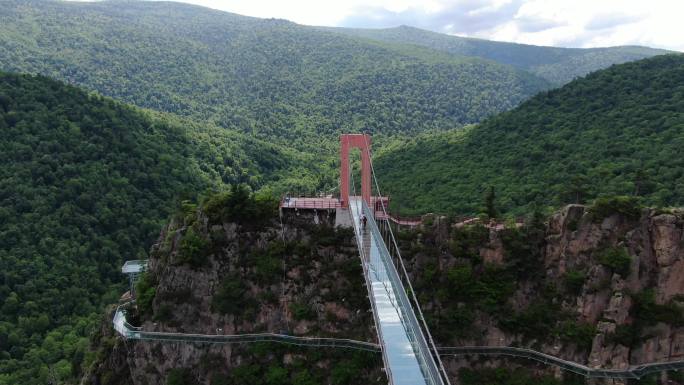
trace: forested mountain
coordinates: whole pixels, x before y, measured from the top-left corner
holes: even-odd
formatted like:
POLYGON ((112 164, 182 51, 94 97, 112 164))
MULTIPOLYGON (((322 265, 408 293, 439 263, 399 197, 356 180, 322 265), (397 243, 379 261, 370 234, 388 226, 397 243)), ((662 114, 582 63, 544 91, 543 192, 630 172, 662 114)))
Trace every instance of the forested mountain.
POLYGON ((684 158, 680 155, 684 144, 684 55, 665 55, 614 66, 574 81, 560 89, 542 93, 513 110, 494 117, 475 127, 432 135, 425 135, 386 153, 377 159, 376 169, 385 189, 404 210, 416 213, 431 211, 455 213, 481 213, 484 194, 490 186, 494 186, 497 204, 502 211, 512 214, 529 213, 532 209, 582 201, 603 195, 636 195, 649 205, 666 206, 684 206, 684 158))
POLYGON ((312 132, 334 138, 337 132, 356 132, 362 129, 387 133, 415 133, 431 129, 447 129, 477 121, 513 106, 550 85, 542 79, 512 67, 476 58, 457 57, 426 48, 378 42, 302 26, 282 20, 253 18, 177 3, 130 1, 81 2, 8 0, 0 8, 0 70, 38 73, 69 82, 142 107, 170 112, 268 138, 279 138, 291 145, 307 141, 320 148, 320 141, 311 139, 312 132))
POLYGON ((637 46, 625 46, 584 49, 537 46, 446 35, 407 26, 401 26, 396 28, 378 29, 329 28, 327 29, 348 35, 363 37, 386 42, 413 44, 460 56, 478 57, 517 67, 537 75, 558 86, 567 83, 575 78, 612 65, 668 53, 664 50, 637 46))
POLYGON ((103 303, 114 303, 122 291, 120 267, 123 260, 145 257, 149 247, 158 234, 162 223, 183 199, 190 199, 216 184, 245 182, 257 187, 267 181, 262 175, 288 174, 297 162, 306 163, 299 155, 216 128, 195 126, 173 119, 142 111, 46 78, 0 73, 0 200, 0 384, 46 384, 51 379, 60 382, 78 370, 84 359, 85 338, 103 303))

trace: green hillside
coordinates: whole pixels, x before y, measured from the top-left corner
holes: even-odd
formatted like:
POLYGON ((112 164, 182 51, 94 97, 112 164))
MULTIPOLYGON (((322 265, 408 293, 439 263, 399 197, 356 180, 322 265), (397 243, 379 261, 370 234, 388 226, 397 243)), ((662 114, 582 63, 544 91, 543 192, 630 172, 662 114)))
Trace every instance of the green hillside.
POLYGON ((684 144, 684 55, 664 55, 649 59, 613 66, 572 82, 560 89, 542 93, 513 110, 494 117, 477 126, 462 130, 422 136, 403 146, 387 151, 377 159, 376 168, 386 191, 392 195, 395 203, 407 212, 419 213, 429 211, 471 214, 481 212, 485 189, 494 185, 499 207, 509 214, 528 213, 533 209, 586 200, 603 195, 638 195, 648 204, 657 206, 684 205, 684 158, 680 155, 684 144))
POLYGON ((625 46, 585 49, 548 47, 492 41, 447 35, 405 26, 382 29, 359 29, 337 28, 328 29, 344 34, 368 38, 386 42, 415 44, 456 55, 482 58, 517 67, 537 75, 556 85, 562 85, 578 77, 612 65, 668 53, 664 50, 637 46, 625 46))
POLYGON ((385 43, 323 31, 281 20, 252 18, 179 3, 131 1, 77 2, 28 0, 8 0, 0 8, 0 70, 42 74, 69 82, 142 107, 169 112, 267 138, 277 138, 291 145, 320 149, 321 143, 310 134, 317 133, 331 137, 340 132, 357 132, 362 129, 385 133, 415 133, 433 129, 444 130, 479 121, 488 116, 511 108, 549 85, 544 80, 512 67, 474 58, 459 58, 426 48, 385 43))
POLYGON ((255 186, 274 181, 281 174, 295 173, 296 164, 308 161, 288 151, 215 128, 202 128, 170 118, 142 111, 46 78, 4 74, 0 73, 0 196, 0 384, 47 384, 51 368, 59 381, 77 372, 82 362, 89 327, 105 303, 114 303, 122 292, 120 267, 123 260, 146 256, 152 241, 158 236, 161 225, 178 206, 180 201, 221 183, 245 182, 255 186))

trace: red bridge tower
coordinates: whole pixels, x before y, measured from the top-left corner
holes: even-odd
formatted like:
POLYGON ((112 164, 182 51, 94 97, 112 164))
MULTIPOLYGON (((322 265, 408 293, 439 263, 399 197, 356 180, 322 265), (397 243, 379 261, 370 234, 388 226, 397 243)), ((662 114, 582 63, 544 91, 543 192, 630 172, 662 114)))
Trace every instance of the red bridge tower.
POLYGON ((369 207, 373 207, 371 203, 371 198, 372 182, 371 175, 370 152, 371 137, 367 134, 342 134, 340 137, 340 150, 341 166, 340 175, 341 179, 340 192, 340 202, 343 207, 347 208, 349 204, 350 184, 350 173, 349 152, 351 148, 359 148, 361 151, 361 191, 363 200, 367 203, 369 207))

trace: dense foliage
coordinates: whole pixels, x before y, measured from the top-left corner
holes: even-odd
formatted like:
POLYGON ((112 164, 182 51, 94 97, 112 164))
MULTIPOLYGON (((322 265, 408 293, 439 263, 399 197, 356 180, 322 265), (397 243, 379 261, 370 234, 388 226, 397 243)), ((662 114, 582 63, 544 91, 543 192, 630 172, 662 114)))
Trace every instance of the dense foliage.
POLYGON ((77 372, 82 364, 88 327, 105 304, 113 302, 123 291, 120 267, 123 260, 144 257, 166 218, 181 198, 193 196, 218 183, 247 182, 255 186, 265 181, 261 173, 270 174, 286 163, 274 147, 222 131, 182 124, 173 118, 159 117, 45 78, 0 74, 0 198, 0 384, 28 384, 62 380, 77 372), (259 152, 260 163, 252 162, 250 151, 259 152))
POLYGON ((479 369, 461 368, 458 373, 460 384, 467 385, 495 384, 500 385, 582 385, 586 383, 584 379, 571 373, 564 373, 563 379, 558 379, 554 377, 546 375, 542 376, 536 375, 530 370, 522 368, 509 369, 505 368, 487 368, 479 369))
POLYGON ((382 29, 358 29, 336 28, 331 30, 346 34, 374 39, 387 42, 408 43, 426 47, 460 56, 478 57, 517 67, 526 70, 543 78, 555 85, 561 85, 567 83, 575 78, 612 65, 668 53, 668 51, 636 46, 626 46, 603 48, 580 49, 574 48, 547 47, 492 41, 441 34, 406 26, 401 26, 396 28, 382 29))
MULTIPOLYGON (((566 203, 581 203, 600 196, 628 195, 638 197, 642 204, 662 206, 684 205, 684 159, 680 155, 684 142, 684 55, 664 55, 636 62, 618 65, 572 82, 560 89, 542 93, 514 110, 490 119, 476 127, 434 135, 425 135, 405 145, 386 152, 375 161, 381 185, 404 210, 419 213, 434 210, 441 212, 479 213, 488 187, 494 185, 499 209, 512 215, 566 203)), ((595 208, 599 217, 604 210, 638 212, 638 201, 625 197, 599 200, 595 208)))
POLYGON ((384 43, 346 36, 280 20, 251 18, 183 4, 148 2, 78 2, 13 0, 3 2, 0 12, 0 69, 17 72, 36 72, 75 83, 136 105, 195 118, 263 137, 279 138, 291 145, 304 142, 321 151, 321 143, 311 137, 314 132, 325 135, 329 144, 338 132, 357 132, 363 129, 384 133, 419 132, 431 129, 447 129, 478 121, 497 112, 509 109, 548 85, 545 81, 515 68, 476 58, 458 58, 426 48, 384 43))
MULTIPOLYGON (((381 366, 381 355, 376 353, 325 348, 314 349, 271 343, 258 343, 235 348, 233 355, 240 355, 242 363, 226 372, 223 357, 207 355, 203 359, 203 366, 212 369, 210 376, 212 384, 227 385, 241 385, 245 384, 262 385, 279 385, 283 384, 302 385, 317 385, 321 384, 348 385, 361 383, 380 384, 386 381, 384 375, 378 370, 381 366), (290 355, 290 359, 284 358, 290 355)), ((191 375, 192 368, 171 370, 167 375, 167 385, 193 385, 197 383, 191 375)))
POLYGON ((577 322, 574 314, 561 308, 562 299, 574 293, 569 290, 565 291, 554 283, 545 281, 540 252, 543 248, 544 230, 540 217, 521 228, 509 228, 499 232, 504 251, 504 264, 486 263, 480 255, 480 249, 489 242, 489 230, 481 225, 471 225, 452 227, 449 222, 418 230, 399 232, 399 245, 412 270, 412 282, 421 303, 430 304, 426 315, 430 330, 440 344, 446 346, 454 345, 476 338, 481 332, 476 325, 480 314, 485 314, 495 320, 499 328, 509 333, 522 336, 526 341, 559 339, 584 351, 590 350, 595 331, 593 326, 577 322), (509 301, 516 291, 526 285, 534 287, 535 294, 526 308, 513 308, 509 301), (441 229, 453 228, 445 240, 441 229))

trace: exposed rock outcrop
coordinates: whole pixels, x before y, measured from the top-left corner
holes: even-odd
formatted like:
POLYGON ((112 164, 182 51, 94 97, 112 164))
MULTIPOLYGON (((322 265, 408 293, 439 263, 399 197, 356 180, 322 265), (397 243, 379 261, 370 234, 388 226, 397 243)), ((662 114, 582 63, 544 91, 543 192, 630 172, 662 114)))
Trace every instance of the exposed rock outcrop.
MULTIPOLYGON (((334 217, 327 212, 315 213, 316 221, 305 211, 285 215, 281 220, 273 219, 260 224, 217 221, 201 210, 188 216, 172 220, 161 233, 159 240, 152 248, 147 280, 155 283, 153 299, 146 305, 138 303, 139 314, 130 314, 129 319, 150 331, 210 334, 236 334, 268 332, 315 337, 336 337, 376 342, 373 321, 359 259, 351 230, 332 228, 334 217)), ((223 383, 252 383, 249 370, 258 370, 259 383, 264 383, 270 374, 287 383, 298 377, 305 384, 308 377, 327 382, 332 374, 341 382, 360 379, 365 383, 383 382, 385 378, 381 371, 380 354, 297 347, 289 345, 214 345, 124 340, 115 337, 116 344, 100 360, 83 384, 164 384, 170 376, 187 376, 196 384, 223 383)))
MULTIPOLYGON (((661 213, 651 210, 642 210, 641 215, 631 216, 618 213, 601 218, 584 205, 569 205, 551 217, 536 237, 528 234, 535 231, 528 226, 522 229, 496 230, 472 227, 453 226, 449 242, 440 241, 445 228, 424 228, 412 237, 407 234, 403 243, 404 255, 413 273, 414 285, 421 296, 426 314, 433 317, 433 334, 443 346, 488 345, 526 346, 592 367, 621 368, 648 362, 684 359, 684 320, 682 313, 684 302, 684 212, 661 213), (476 296, 480 295, 487 271, 499 272, 501 279, 511 279, 514 288, 502 303, 491 306, 458 295, 453 288, 460 274, 471 274, 476 296), (463 333, 440 333, 439 327, 448 328, 454 317, 463 317, 463 313, 455 310, 464 306, 474 309, 471 322, 463 333), (525 333, 525 324, 537 321, 550 324, 548 333, 525 333), (536 264, 540 267, 538 274, 533 273, 536 264), (423 279, 427 270, 430 281, 423 279), (549 308, 535 311, 535 306, 549 308), (521 238, 516 232, 527 234, 521 238)), ((459 367, 477 364, 467 360, 446 359, 454 376, 459 367)), ((556 370, 537 366, 537 370, 552 373, 556 370)), ((498 288, 490 283, 486 290, 498 288)))

